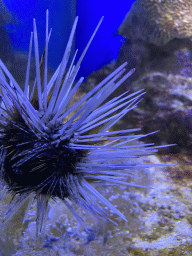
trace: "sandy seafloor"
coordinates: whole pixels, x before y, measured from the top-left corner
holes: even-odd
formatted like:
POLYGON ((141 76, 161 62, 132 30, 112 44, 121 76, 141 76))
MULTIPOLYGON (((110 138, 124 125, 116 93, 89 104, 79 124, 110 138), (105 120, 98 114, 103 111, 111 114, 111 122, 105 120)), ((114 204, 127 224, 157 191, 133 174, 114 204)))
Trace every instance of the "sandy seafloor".
MULTIPOLYGON (((180 165, 163 168, 154 167, 144 170, 136 170, 135 174, 139 176, 133 179, 136 184, 144 184, 151 187, 151 189, 129 188, 122 186, 103 186, 97 189, 126 216, 128 223, 109 212, 109 214, 113 221, 117 222, 118 226, 111 223, 106 223, 102 220, 96 221, 90 218, 89 214, 82 211, 78 210, 89 224, 90 232, 88 235, 65 207, 60 200, 54 201, 50 201, 49 208, 48 221, 46 229, 46 237, 37 239, 35 233, 35 218, 36 204, 30 210, 26 224, 22 226, 22 221, 25 205, 9 223, 4 232, 1 232, 1 254, 6 256, 11 255, 45 255, 49 256, 64 255, 143 255, 192 255, 192 189, 190 177, 178 178, 174 179, 170 174, 179 171, 180 165)), ((144 161, 148 163, 160 163, 160 159, 155 156, 149 156, 136 161, 144 161)), ((177 158, 163 157, 168 162, 177 162, 177 158)), ((2 201, 0 206, 1 210, 6 207, 6 200, 2 201)))

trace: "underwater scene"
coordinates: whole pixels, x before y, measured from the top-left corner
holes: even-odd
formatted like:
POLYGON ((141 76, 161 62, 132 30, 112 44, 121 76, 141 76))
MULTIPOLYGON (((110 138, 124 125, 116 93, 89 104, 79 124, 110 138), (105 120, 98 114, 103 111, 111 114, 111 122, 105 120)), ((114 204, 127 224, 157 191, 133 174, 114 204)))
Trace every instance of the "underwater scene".
POLYGON ((49 255, 96 255, 111 256, 116 255, 145 256, 192 255, 192 66, 192 0, 147 0, 125 1, 45 0, 0 0, 0 202, 0 256, 49 255))

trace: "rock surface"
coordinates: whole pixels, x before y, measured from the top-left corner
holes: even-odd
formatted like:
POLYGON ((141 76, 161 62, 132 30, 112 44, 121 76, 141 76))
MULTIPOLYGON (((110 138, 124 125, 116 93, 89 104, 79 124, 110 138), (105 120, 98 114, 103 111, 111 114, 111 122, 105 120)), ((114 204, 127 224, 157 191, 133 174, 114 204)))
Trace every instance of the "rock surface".
POLYGON ((179 166, 171 166, 161 169, 158 167, 153 167, 145 171, 137 170, 138 177, 134 182, 146 185, 152 187, 151 189, 127 188, 123 186, 113 187, 105 186, 101 188, 102 194, 118 207, 126 217, 128 222, 123 221, 110 213, 112 220, 117 222, 118 226, 109 223, 104 228, 104 222, 100 222, 100 230, 97 237, 95 232, 98 231, 99 223, 91 221, 89 216, 85 216, 90 225, 90 233, 88 234, 81 228, 63 205, 58 201, 49 203, 50 208, 48 218, 49 225, 47 227, 45 240, 37 241, 35 235, 35 205, 31 209, 26 226, 21 225, 24 209, 14 218, 5 232, 6 235, 2 249, 5 256, 10 255, 6 250, 8 244, 12 244, 13 256, 34 255, 45 255, 49 256, 64 255, 126 255, 134 256, 139 255, 151 256, 162 255, 191 255, 192 249, 192 209, 191 205, 192 195, 191 176, 184 171, 179 171, 181 167, 190 170, 192 162, 186 161, 185 157, 168 156, 159 158, 153 156, 143 159, 139 159, 148 163, 177 163, 179 166))
POLYGON ((191 24, 192 2, 183 0, 176 1, 168 0, 163 1, 155 0, 137 0, 128 13, 119 30, 121 34, 127 38, 122 47, 117 62, 117 66, 127 61, 128 63, 128 70, 132 68, 136 68, 136 72, 124 85, 118 93, 121 93, 129 89, 132 92, 142 89, 146 90, 146 94, 143 98, 143 101, 130 114, 126 116, 126 122, 129 127, 141 127, 144 133, 160 130, 161 132, 151 136, 151 141, 155 141, 160 144, 167 143, 173 143, 177 144, 173 152, 180 152, 186 149, 191 155, 192 151, 192 91, 192 57, 191 24))

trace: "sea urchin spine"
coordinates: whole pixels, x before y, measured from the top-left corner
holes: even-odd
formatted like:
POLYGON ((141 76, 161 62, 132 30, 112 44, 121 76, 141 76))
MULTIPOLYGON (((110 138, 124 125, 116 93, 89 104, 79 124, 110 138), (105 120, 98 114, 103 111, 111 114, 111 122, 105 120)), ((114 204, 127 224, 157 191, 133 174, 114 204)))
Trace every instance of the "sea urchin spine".
POLYGON ((101 203, 125 220, 127 219, 118 210, 94 188, 94 183, 123 184, 129 186, 138 186, 127 182, 125 177, 134 175, 130 172, 136 168, 149 167, 145 164, 115 164, 113 159, 127 159, 152 154, 158 149, 146 144, 129 145, 129 143, 148 135, 135 135, 129 134, 140 129, 113 131, 108 130, 132 109, 136 106, 144 92, 142 90, 130 95, 126 92, 117 97, 105 100, 133 73, 134 69, 124 75, 126 62, 118 68, 89 92, 72 105, 71 102, 83 81, 83 77, 74 82, 84 56, 101 23, 101 19, 79 60, 75 63, 76 52, 70 64, 68 64, 78 18, 75 19, 64 55, 61 63, 49 81, 47 79, 48 45, 51 32, 48 31, 48 10, 46 16, 45 51, 40 62, 39 58, 38 41, 36 23, 34 18, 33 30, 30 41, 29 52, 24 92, 12 76, 4 64, 0 60, 0 84, 1 88, 0 117, 0 137, 1 145, 0 150, 1 164, 0 179, 2 187, 13 194, 13 198, 9 205, 2 214, 2 220, 5 224, 12 217, 25 201, 29 201, 24 221, 33 199, 37 199, 37 235, 42 232, 45 227, 49 198, 59 198, 66 205, 77 219, 84 225, 84 221, 71 205, 71 201, 85 209, 94 217, 98 216, 109 220, 107 212, 103 210, 101 203), (29 83, 30 63, 33 40, 34 44, 36 69, 36 76, 33 88, 30 90, 29 83))

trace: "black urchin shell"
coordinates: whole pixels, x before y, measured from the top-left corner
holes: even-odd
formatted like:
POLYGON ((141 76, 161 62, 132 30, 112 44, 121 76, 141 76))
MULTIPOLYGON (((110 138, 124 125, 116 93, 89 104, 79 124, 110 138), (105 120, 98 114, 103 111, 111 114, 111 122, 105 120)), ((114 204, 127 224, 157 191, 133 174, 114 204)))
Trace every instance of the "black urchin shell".
POLYGON ((50 136, 48 139, 42 138, 38 138, 33 131, 31 131, 22 118, 17 112, 14 118, 9 124, 4 133, 1 143, 5 149, 7 147, 7 152, 4 163, 4 168, 3 177, 8 185, 8 189, 17 193, 20 193, 28 191, 34 191, 43 194, 49 194, 54 197, 64 198, 69 196, 68 188, 67 184, 68 174, 72 174, 80 177, 76 169, 76 164, 81 161, 82 157, 86 156, 86 150, 70 149, 68 145, 70 140, 63 141, 56 146, 50 143, 53 141, 50 136), (24 163, 18 165, 21 160, 24 163), (26 151, 26 155, 22 153, 26 151), (25 161, 22 160, 26 157, 25 161))

